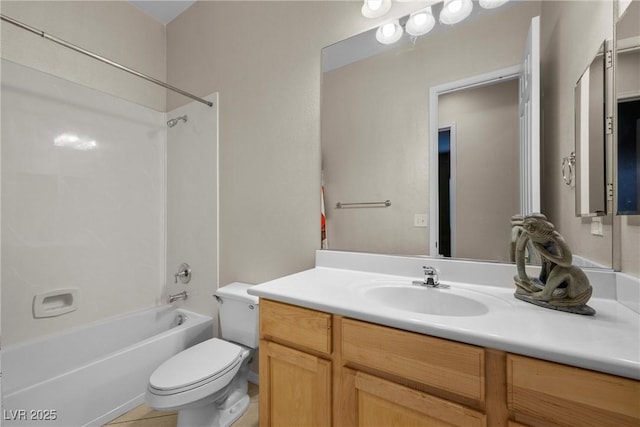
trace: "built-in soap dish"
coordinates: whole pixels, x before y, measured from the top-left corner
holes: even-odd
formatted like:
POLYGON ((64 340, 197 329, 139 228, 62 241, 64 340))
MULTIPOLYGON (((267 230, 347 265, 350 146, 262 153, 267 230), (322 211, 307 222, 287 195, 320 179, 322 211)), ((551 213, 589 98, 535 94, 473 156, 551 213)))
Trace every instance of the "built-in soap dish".
POLYGON ((78 289, 72 288, 66 289, 58 289, 38 294, 34 296, 33 303, 33 314, 34 318, 42 318, 59 316, 77 310, 78 293, 78 289))

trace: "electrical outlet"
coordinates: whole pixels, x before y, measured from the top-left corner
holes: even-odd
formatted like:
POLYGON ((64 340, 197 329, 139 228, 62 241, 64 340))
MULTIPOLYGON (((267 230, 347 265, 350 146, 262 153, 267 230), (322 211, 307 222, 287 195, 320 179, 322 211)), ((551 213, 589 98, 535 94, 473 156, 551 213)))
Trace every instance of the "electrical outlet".
POLYGON ((428 214, 414 214, 414 227, 427 227, 428 214))

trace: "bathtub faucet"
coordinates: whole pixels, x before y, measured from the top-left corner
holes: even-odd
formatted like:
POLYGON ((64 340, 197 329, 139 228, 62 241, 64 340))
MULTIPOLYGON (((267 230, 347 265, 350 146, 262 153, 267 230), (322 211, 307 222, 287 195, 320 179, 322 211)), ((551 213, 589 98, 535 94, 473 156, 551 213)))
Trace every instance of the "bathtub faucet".
POLYGON ((188 296, 186 291, 184 291, 182 292, 177 294, 171 295, 169 295, 168 300, 169 303, 172 303, 179 300, 186 300, 188 296))

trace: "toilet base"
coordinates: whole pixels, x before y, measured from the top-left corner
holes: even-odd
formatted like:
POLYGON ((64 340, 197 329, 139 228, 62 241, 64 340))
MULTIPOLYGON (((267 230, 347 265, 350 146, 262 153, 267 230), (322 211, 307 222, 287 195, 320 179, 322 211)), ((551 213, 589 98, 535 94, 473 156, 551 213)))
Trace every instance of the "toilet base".
POLYGON ((250 396, 246 395, 231 406, 223 409, 216 405, 207 405, 195 408, 190 408, 179 411, 177 422, 177 427, 228 427, 243 415, 249 406, 250 400, 250 396))
POLYGON ((245 395, 237 402, 231 407, 227 409, 220 411, 221 416, 220 417, 221 421, 220 422, 222 427, 228 427, 242 416, 247 410, 249 406, 250 402, 250 397, 247 395, 245 395))

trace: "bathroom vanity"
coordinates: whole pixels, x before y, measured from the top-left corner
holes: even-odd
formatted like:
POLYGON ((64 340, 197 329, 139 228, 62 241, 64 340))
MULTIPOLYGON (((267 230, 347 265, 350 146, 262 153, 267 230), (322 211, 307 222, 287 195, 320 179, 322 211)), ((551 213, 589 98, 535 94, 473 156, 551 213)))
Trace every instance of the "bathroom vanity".
MULTIPOLYGON (((452 261, 342 253, 339 257, 324 252, 316 268, 253 287, 249 292, 261 297, 260 328, 260 421, 263 426, 301 425, 334 426, 376 425, 566 426, 636 426, 640 424, 640 315, 605 292, 591 300, 598 313, 593 317, 550 311, 515 300, 507 278, 513 266, 452 261), (432 305, 398 307, 414 279, 420 278, 420 265, 413 276, 395 274, 411 270, 422 262, 438 263, 442 280, 447 281, 447 272, 459 279, 461 274, 473 274, 480 281, 496 281, 496 286, 449 281, 450 289, 416 289, 427 298, 438 299, 437 293, 450 292, 457 297, 438 300, 439 312, 432 305), (390 288, 397 294, 396 302, 375 299, 379 288, 390 288), (487 311, 482 311, 460 298, 474 298, 487 311), (329 258, 341 260, 330 267, 321 265, 329 258), (344 264, 345 255, 352 263, 344 264)), ((421 296, 413 293, 410 298, 417 301, 421 296)), ((606 281, 605 276, 591 278, 606 281)))

